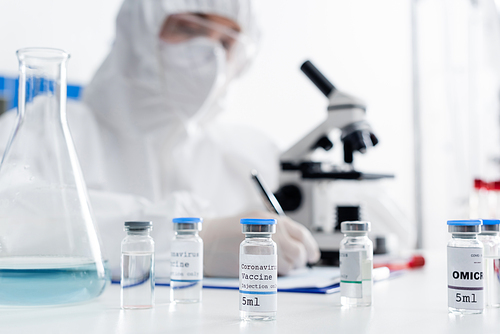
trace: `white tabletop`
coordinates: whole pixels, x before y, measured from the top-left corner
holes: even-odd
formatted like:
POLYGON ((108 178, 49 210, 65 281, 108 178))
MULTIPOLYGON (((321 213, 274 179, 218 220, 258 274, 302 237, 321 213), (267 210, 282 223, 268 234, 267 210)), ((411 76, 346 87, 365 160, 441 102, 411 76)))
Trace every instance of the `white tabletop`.
POLYGON ((438 333, 500 333, 500 309, 486 309, 483 315, 455 316, 448 314, 447 303, 446 266, 444 254, 426 257, 427 264, 424 268, 408 272, 396 278, 376 283, 373 291, 374 303, 371 307, 346 309, 340 306, 340 295, 336 293, 331 295, 289 293, 278 293, 278 317, 276 321, 268 322, 243 322, 239 320, 238 301, 238 290, 203 289, 203 303, 191 305, 176 305, 168 303, 169 287, 156 287, 156 308, 148 310, 120 310, 119 305, 119 285, 112 285, 96 300, 83 304, 70 306, 23 309, 0 309, 0 333, 154 333, 331 333, 438 333))

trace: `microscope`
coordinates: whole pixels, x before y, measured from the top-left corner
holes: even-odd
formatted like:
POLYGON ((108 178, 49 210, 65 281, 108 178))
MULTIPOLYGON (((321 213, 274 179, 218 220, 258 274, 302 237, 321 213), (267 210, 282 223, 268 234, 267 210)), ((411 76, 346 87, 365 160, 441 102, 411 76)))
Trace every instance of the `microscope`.
MULTIPOLYGON (((281 165, 280 187, 275 194, 277 199, 287 216, 305 225, 312 233, 319 245, 322 255, 322 259, 335 262, 338 257, 338 251, 343 235, 340 231, 340 223, 344 221, 367 220, 372 219, 361 214, 364 210, 361 203, 355 201, 340 203, 332 200, 332 184, 340 180, 350 180, 354 182, 395 177, 388 174, 373 174, 363 173, 354 169, 353 162, 355 152, 365 153, 367 149, 377 145, 378 141, 370 125, 366 120, 366 103, 358 98, 347 94, 337 89, 310 61, 306 61, 300 68, 306 75, 329 100, 329 104, 327 109, 328 115, 325 121, 320 124, 281 155, 280 159, 281 165), (334 131, 340 132, 340 140, 343 146, 343 163, 335 164, 328 161, 315 161, 314 154, 317 150, 330 151, 334 145, 331 139, 334 131)), ((376 252, 384 253, 384 244, 373 239, 376 252)), ((336 194, 337 199, 342 198, 342 194, 336 194)))

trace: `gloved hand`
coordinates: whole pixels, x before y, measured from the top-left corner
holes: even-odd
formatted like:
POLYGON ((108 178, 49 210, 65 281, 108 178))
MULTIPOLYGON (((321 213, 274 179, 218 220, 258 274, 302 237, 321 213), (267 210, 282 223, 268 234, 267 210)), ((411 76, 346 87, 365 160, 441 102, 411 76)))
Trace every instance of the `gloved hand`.
POLYGON ((204 271, 206 276, 231 277, 237 277, 239 272, 238 268, 239 258, 239 245, 244 239, 241 229, 240 218, 262 218, 267 219, 272 218, 277 219, 277 225, 276 234, 273 235, 273 240, 277 243, 278 251, 278 273, 281 275, 286 275, 293 269, 304 267, 308 263, 314 263, 318 261, 320 257, 320 252, 317 244, 309 231, 302 225, 285 216, 279 216, 275 214, 267 212, 256 211, 232 217, 208 219, 203 223, 203 230, 200 234, 204 241, 204 271))
POLYGON ((273 240, 277 243, 278 249, 278 273, 281 275, 286 275, 293 269, 305 267, 309 263, 316 263, 320 258, 320 252, 319 247, 309 230, 303 225, 285 216, 280 216, 274 215, 270 218, 278 218, 276 234, 273 236, 273 240))

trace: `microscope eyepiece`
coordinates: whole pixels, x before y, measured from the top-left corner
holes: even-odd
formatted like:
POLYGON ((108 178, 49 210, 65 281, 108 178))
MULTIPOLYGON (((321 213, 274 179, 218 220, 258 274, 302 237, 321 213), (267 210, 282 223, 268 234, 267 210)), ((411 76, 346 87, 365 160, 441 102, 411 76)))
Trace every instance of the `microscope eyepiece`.
POLYGON ((300 68, 302 71, 316 86, 327 98, 335 88, 333 84, 313 65, 308 59, 302 65, 300 68))

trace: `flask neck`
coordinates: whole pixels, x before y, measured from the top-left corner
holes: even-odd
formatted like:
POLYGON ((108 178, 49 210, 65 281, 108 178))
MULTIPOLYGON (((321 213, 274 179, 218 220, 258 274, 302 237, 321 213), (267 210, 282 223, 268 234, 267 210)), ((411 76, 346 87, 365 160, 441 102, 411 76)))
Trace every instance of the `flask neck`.
POLYGON ((49 118, 60 118, 58 119, 66 123, 66 98, 67 94, 66 73, 66 63, 70 55, 61 50, 42 48, 29 48, 22 49, 17 52, 20 67, 19 88, 19 102, 18 111, 21 118, 31 114, 32 112, 38 114, 44 112, 38 118, 45 120, 49 118))

